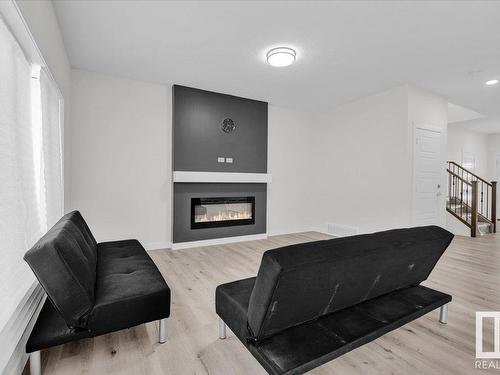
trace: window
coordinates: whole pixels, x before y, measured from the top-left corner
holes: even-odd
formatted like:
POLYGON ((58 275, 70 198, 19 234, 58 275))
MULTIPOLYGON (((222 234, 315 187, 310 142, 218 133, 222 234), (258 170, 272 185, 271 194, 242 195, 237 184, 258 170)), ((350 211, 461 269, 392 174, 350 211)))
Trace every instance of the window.
POLYGON ((19 45, 0 17, 0 86, 0 288, 0 300, 2 304, 0 311, 0 331, 9 320, 35 283, 35 278, 22 258, 24 254, 63 213, 63 190, 61 140, 61 97, 56 85, 45 69, 33 65, 28 61, 19 45))

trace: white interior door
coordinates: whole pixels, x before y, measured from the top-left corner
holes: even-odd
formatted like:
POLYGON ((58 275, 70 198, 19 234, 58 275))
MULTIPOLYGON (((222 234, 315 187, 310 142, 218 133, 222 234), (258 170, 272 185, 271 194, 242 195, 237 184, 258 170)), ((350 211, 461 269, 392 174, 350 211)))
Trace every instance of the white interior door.
POLYGON ((415 134, 414 157, 414 197, 413 201, 414 225, 442 225, 444 214, 444 207, 442 193, 442 177, 443 173, 442 154, 442 140, 440 131, 421 128, 415 128, 415 134))

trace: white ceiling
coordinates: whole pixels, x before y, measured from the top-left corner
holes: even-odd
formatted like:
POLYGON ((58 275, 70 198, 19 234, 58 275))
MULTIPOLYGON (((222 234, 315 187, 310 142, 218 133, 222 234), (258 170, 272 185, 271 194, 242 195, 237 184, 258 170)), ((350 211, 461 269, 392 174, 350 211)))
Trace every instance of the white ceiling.
POLYGON ((454 103, 485 115, 498 125, 495 131, 500 131, 500 86, 485 87, 486 80, 500 77, 500 2, 463 1, 405 2, 312 2, 278 2, 272 1, 236 2, 84 1, 54 1, 57 14, 71 63, 74 67, 153 82, 181 84, 268 101, 272 104, 314 111, 325 109, 402 84, 413 84, 441 94, 454 103), (267 65, 264 58, 267 49, 281 45, 291 46, 298 51, 297 63, 287 68, 274 68, 267 65))

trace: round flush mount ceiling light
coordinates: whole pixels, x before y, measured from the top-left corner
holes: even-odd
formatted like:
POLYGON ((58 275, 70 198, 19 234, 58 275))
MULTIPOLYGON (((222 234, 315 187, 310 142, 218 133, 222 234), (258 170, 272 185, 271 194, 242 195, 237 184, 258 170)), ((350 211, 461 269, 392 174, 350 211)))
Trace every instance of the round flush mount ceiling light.
POLYGON ((497 79, 492 79, 494 80, 489 80, 485 82, 486 85, 491 86, 495 85, 499 83, 499 80, 497 79))
POLYGON ((294 49, 287 47, 277 47, 268 51, 266 55, 267 61, 271 66, 278 67, 283 67, 288 66, 294 63, 296 59, 296 52, 294 49))

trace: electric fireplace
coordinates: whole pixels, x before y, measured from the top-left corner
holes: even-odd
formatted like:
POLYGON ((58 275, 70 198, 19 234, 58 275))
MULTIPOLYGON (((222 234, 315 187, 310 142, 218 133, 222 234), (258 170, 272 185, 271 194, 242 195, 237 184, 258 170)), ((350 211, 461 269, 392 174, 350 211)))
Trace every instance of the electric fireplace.
POLYGON ((196 229, 218 227, 255 224, 255 197, 221 197, 219 198, 191 198, 191 229, 196 229))

